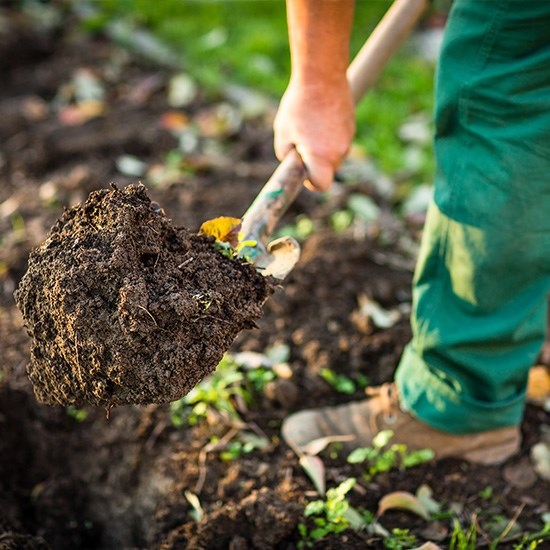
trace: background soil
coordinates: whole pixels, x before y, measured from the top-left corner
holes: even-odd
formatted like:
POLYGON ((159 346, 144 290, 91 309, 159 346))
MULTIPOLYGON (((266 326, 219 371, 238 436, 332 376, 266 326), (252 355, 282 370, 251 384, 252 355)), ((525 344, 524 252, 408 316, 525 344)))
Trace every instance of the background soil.
MULTIPOLYGON (((80 422, 61 408, 51 408, 37 403, 25 371, 29 358, 29 343, 12 295, 26 268, 28 253, 40 243, 65 206, 73 205, 114 180, 121 187, 133 180, 120 174, 115 159, 130 153, 149 163, 160 162, 177 141, 160 123, 167 110, 165 86, 170 73, 134 59, 104 40, 83 37, 69 20, 58 30, 41 31, 14 12, 3 11, 4 29, 0 43, 0 233, 0 356, 3 364, 0 385, 0 548, 107 549, 136 548, 296 548, 303 506, 316 496, 294 453, 280 440, 280 422, 291 410, 361 398, 360 390, 351 396, 337 393, 318 375, 324 366, 353 377, 362 371, 373 385, 389 380, 410 333, 406 315, 389 330, 367 328, 357 314, 359 296, 366 295, 388 308, 410 303, 411 259, 395 246, 382 248, 367 237, 349 232, 338 234, 329 229, 328 216, 351 192, 375 195, 369 181, 338 187, 330 201, 309 193, 301 195, 287 219, 306 210, 320 228, 305 244, 301 261, 289 278, 268 302, 259 329, 242 333, 233 349, 260 351, 280 341, 290 346, 293 376, 278 389, 262 394, 244 416, 247 423, 270 438, 270 447, 225 463, 214 453, 202 452, 213 433, 223 437, 228 427, 204 424, 181 429, 172 427, 169 406, 122 406, 109 411, 90 407, 80 422), (80 125, 65 124, 54 103, 60 90, 82 66, 102 76, 107 93, 105 114, 80 125), (185 492, 198 490, 204 518, 195 522, 185 492), (137 94, 145 81, 157 83, 144 95, 137 94)), ((528 407, 523 426, 524 438, 521 454, 501 467, 480 467, 452 460, 381 474, 369 483, 362 480, 350 497, 354 505, 375 511, 381 496, 396 489, 414 492, 424 482, 432 487, 435 498, 446 506, 460 502, 465 521, 475 511, 510 518, 520 510, 519 522, 527 531, 540 528, 540 514, 548 510, 549 484, 532 477, 522 481, 512 474, 528 463, 529 452, 549 418, 541 409, 528 407), (491 485, 494 498, 485 501, 479 492, 491 485)), ((191 169, 169 184, 150 188, 151 195, 177 224, 196 230, 202 221, 219 215, 240 216, 275 168, 268 117, 249 121, 225 138, 217 155, 198 154, 188 159, 191 169)), ((422 519, 400 512, 389 512, 380 520, 386 528, 409 528, 420 540, 437 538, 422 519)), ((317 544, 319 548, 383 547, 382 538, 350 531, 317 544)), ((329 487, 352 475, 360 478, 360 469, 335 456, 325 458, 329 487)), ((199 96, 185 113, 192 117, 211 105, 199 96)), ((450 527, 441 522, 439 537, 447 541, 450 527)), ((386 231, 404 230, 389 219, 386 231)))

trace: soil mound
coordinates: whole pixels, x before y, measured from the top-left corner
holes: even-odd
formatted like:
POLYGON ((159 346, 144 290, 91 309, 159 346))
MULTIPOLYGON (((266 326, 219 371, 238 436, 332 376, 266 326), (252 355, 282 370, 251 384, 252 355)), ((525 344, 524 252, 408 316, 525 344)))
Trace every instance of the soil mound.
POLYGON ((31 358, 27 371, 38 399, 48 404, 77 405, 86 402, 97 405, 162 403, 179 399, 215 368, 240 330, 253 327, 262 313, 262 306, 271 291, 270 283, 248 263, 223 256, 213 248, 211 239, 174 226, 158 206, 152 203, 142 185, 131 185, 123 189, 102 190, 91 193, 85 202, 67 211, 51 230, 46 241, 30 254, 28 269, 14 295, 32 339, 31 358))

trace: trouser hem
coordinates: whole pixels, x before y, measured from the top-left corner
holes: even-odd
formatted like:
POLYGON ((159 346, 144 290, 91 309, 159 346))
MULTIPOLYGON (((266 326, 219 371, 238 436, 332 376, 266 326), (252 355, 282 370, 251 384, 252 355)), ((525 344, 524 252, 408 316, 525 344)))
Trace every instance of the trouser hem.
POLYGON ((472 399, 459 384, 445 381, 445 374, 426 364, 415 352, 410 344, 405 350, 395 377, 402 409, 434 428, 452 434, 463 434, 474 433, 519 425, 522 419, 525 403, 525 391, 504 402, 486 402, 472 399))

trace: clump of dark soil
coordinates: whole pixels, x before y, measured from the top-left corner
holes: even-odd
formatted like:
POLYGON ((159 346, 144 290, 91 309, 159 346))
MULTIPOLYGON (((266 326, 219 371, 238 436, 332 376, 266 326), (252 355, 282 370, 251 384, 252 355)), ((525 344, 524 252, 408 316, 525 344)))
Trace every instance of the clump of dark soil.
POLYGON ((270 290, 270 283, 247 262, 226 257, 214 249, 211 238, 197 235, 183 228, 176 227, 148 197, 143 185, 131 185, 123 190, 102 190, 91 193, 85 202, 67 211, 52 229, 46 241, 30 254, 28 270, 21 282, 15 296, 32 340, 31 357, 28 372, 38 399, 48 404, 77 405, 86 402, 97 405, 161 403, 179 399, 215 368, 241 329, 254 327, 270 290))

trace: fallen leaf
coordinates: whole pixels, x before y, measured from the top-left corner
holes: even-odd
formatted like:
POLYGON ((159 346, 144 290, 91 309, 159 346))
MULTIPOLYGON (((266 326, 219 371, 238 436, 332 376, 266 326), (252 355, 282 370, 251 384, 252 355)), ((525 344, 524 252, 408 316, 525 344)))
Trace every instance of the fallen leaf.
MULTIPOLYGON (((420 531, 421 538, 432 541, 442 541, 446 539, 449 533, 449 529, 445 524, 440 521, 430 521, 426 527, 420 531)), ((434 547, 438 548, 437 546, 434 547)))
POLYGON ((218 217, 204 222, 199 229, 199 234, 213 236, 217 241, 226 242, 234 249, 238 244, 238 235, 241 228, 241 221, 239 218, 227 217, 218 217))
POLYGON ((338 436, 336 435, 334 436, 328 436, 315 439, 303 446, 301 448, 303 452, 309 455, 316 455, 323 451, 328 445, 334 442, 344 442, 351 441, 355 439, 355 435, 342 435, 338 436))
POLYGON ((434 543, 430 541, 428 541, 420 546, 413 549, 411 550, 442 550, 441 547, 434 543))
POLYGON ((512 485, 519 488, 525 489, 534 485, 538 479, 533 466, 527 457, 514 464, 509 465, 504 468, 503 475, 504 479, 512 485))
POLYGON ((320 495, 324 496, 326 487, 325 480, 325 469, 322 460, 318 457, 305 454, 300 457, 299 463, 313 483, 316 489, 320 495))
POLYGON ((529 370, 527 390, 527 401, 533 404, 541 406, 546 410, 550 412, 550 371, 545 365, 536 365, 529 370))
POLYGON ((105 30, 111 39, 124 47, 129 49, 138 55, 152 61, 159 66, 179 69, 181 66, 181 57, 168 47, 151 33, 144 30, 136 28, 134 24, 121 18, 113 20, 107 24, 105 30))
POLYGON ((550 444, 544 441, 536 444, 532 447, 531 452, 531 458, 533 462, 534 468, 539 476, 546 480, 550 480, 550 444))
POLYGON ((369 197, 365 195, 355 193, 350 196, 347 202, 348 209, 357 217, 367 223, 373 223, 380 217, 381 211, 379 206, 369 197))
POLYGON ((401 319, 402 315, 398 309, 386 310, 376 302, 368 298, 365 294, 361 294, 358 298, 358 302, 359 308, 352 314, 356 323, 363 324, 369 321, 377 328, 385 329, 390 328, 396 324, 401 319))
POLYGON ((433 197, 433 186, 426 184, 415 187, 414 189, 406 199, 403 204, 402 211, 405 216, 411 218, 424 217, 427 211, 433 197))
POLYGON ((189 119, 185 114, 175 111, 170 111, 162 114, 160 121, 163 128, 176 133, 183 130, 187 128, 189 124, 189 119))
POLYGON ((199 521, 204 517, 204 512, 198 496, 194 493, 188 490, 187 489, 184 493, 187 500, 191 506, 193 510, 192 509, 191 515, 195 521, 199 521))
POLYGON ((384 514, 387 510, 394 509, 406 510, 416 514, 426 520, 430 520, 430 515, 424 506, 417 497, 410 493, 402 491, 397 491, 385 495, 379 502, 377 514, 377 518, 384 514))
POLYGON ((432 131, 429 126, 430 118, 427 114, 421 112, 420 114, 414 115, 404 122, 399 129, 399 136, 403 141, 420 145, 426 145, 430 143, 432 139, 432 131))
POLYGON ((278 363, 274 365, 273 365, 272 369, 279 378, 284 379, 288 379, 292 378, 293 374, 292 370, 288 363, 278 363))
POLYGON ((132 85, 127 93, 127 100, 134 105, 139 106, 146 104, 157 91, 160 90, 164 82, 164 77, 159 73, 154 73, 139 79, 136 83, 132 85))
POLYGON ((136 157, 132 155, 123 155, 118 157, 116 161, 116 165, 119 172, 127 176, 134 177, 139 177, 146 173, 147 167, 147 163, 140 160, 136 157))
POLYGON ((266 355, 272 365, 281 363, 285 363, 289 360, 290 354, 290 348, 287 344, 283 343, 276 343, 266 349, 266 355))
POLYGON ((93 101, 103 103, 105 95, 105 91, 103 85, 97 75, 92 70, 85 68, 79 68, 74 73, 72 81, 74 97, 77 104, 93 101))
POLYGON ((428 513, 433 514, 439 513, 441 510, 441 506, 436 500, 432 498, 433 492, 429 486, 423 483, 416 491, 416 496, 421 503, 428 512, 428 513))
POLYGON ((242 116, 236 108, 227 103, 221 103, 215 106, 207 108, 198 113, 194 119, 194 121, 200 130, 201 136, 211 138, 223 138, 235 134, 241 126, 242 122, 242 116))
POLYGON ((184 73, 179 73, 171 78, 168 87, 168 102, 171 107, 185 107, 192 103, 197 94, 197 86, 194 80, 188 75, 184 73))
POLYGON ((37 96, 31 96, 24 98, 22 104, 22 113, 26 119, 32 122, 43 120, 48 117, 49 111, 49 107, 47 103, 41 98, 37 96))
POLYGON ((90 120, 98 117, 104 114, 105 106, 102 101, 94 100, 87 100, 74 105, 69 105, 61 109, 58 114, 58 117, 61 123, 66 126, 79 126, 90 120))
POLYGON ((252 89, 241 86, 231 84, 226 86, 223 90, 225 97, 231 102, 237 105, 245 119, 249 119, 256 118, 265 114, 270 108, 273 102, 266 96, 252 89))
POLYGON ((346 520, 348 521, 349 525, 352 530, 357 531, 361 530, 365 528, 367 524, 365 520, 358 511, 354 508, 350 506, 345 511, 343 515, 346 520))

